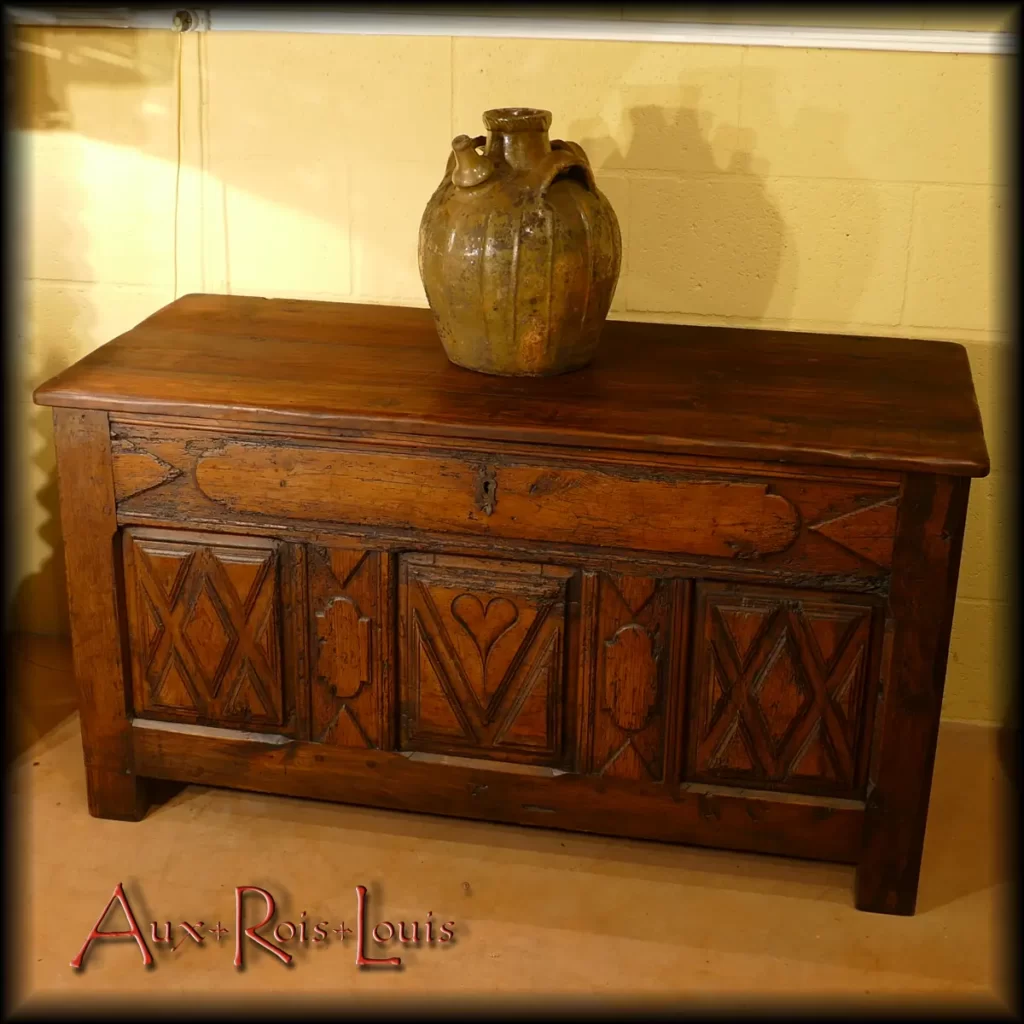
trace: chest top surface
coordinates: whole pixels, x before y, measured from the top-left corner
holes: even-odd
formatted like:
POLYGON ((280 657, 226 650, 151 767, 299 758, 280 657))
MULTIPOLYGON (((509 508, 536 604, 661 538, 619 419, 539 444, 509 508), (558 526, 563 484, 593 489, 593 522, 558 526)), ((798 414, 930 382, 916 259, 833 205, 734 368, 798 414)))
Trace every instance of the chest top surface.
POLYGON ((594 363, 584 370, 549 379, 488 377, 448 363, 428 309, 198 294, 178 299, 42 385, 34 394, 37 404, 105 410, 117 414, 171 415, 265 424, 276 431, 303 426, 605 449, 982 476, 990 464, 966 352, 958 343, 609 321, 594 363))

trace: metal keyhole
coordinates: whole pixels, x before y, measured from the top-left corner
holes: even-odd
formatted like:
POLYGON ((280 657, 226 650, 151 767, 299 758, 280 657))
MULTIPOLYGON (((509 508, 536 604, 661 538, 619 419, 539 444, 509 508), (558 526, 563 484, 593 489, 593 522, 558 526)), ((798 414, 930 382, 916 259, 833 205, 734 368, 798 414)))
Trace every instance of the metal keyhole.
POLYGON ((497 490, 495 474, 492 468, 484 466, 480 468, 477 478, 476 503, 479 510, 488 516, 492 514, 496 505, 496 494, 497 490))

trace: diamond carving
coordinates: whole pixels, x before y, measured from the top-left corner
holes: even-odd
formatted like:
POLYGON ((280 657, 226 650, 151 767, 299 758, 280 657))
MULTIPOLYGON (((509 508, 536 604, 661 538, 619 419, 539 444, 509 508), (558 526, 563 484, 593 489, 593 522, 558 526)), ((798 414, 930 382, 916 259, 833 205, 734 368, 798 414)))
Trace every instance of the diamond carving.
POLYGON ((898 509, 898 498, 892 497, 882 502, 848 512, 837 517, 809 525, 810 530, 877 566, 885 566, 891 564, 898 509))
POLYGON ((703 629, 696 665, 694 723, 688 754, 691 777, 806 792, 853 793, 863 784, 862 738, 866 733, 867 704, 864 698, 873 611, 866 600, 792 591, 709 583, 700 586, 698 617, 703 629))
POLYGON ((751 687, 761 713, 763 725, 775 751, 781 749, 784 741, 813 703, 812 693, 804 679, 798 660, 791 653, 788 638, 784 636, 773 649, 763 670, 758 674, 751 687))
POLYGON ((741 664, 746 664, 753 649, 754 642, 758 638, 766 623, 766 614, 761 610, 753 610, 742 608, 721 608, 717 611, 725 626, 741 664))
POLYGON ((277 544, 270 541, 250 541, 237 545, 181 541, 171 532, 144 531, 141 538, 128 529, 125 533, 126 581, 130 595, 129 608, 135 706, 138 712, 154 711, 197 722, 241 721, 279 725, 283 718, 283 679, 281 674, 277 544))
POLYGON ((661 781, 664 774, 667 677, 674 605, 674 584, 670 581, 643 576, 603 573, 595 575, 597 643, 594 652, 595 693, 591 766, 596 774, 641 780, 661 781))
POLYGON ((611 756, 598 773, 604 776, 629 779, 658 778, 659 772, 651 767, 637 750, 631 738, 611 756))
POLYGON ((198 597, 182 630, 182 634, 202 674, 210 697, 216 697, 222 684, 225 667, 236 637, 222 608, 208 581, 204 581, 198 597))
POLYGON ((226 706, 230 714, 245 720, 266 715, 269 709, 267 701, 258 678, 247 659, 242 665, 226 706))
POLYGON ((155 703, 171 707, 195 707, 198 702, 187 673, 182 670, 180 659, 173 657, 168 660, 166 669, 154 690, 153 698, 155 703))

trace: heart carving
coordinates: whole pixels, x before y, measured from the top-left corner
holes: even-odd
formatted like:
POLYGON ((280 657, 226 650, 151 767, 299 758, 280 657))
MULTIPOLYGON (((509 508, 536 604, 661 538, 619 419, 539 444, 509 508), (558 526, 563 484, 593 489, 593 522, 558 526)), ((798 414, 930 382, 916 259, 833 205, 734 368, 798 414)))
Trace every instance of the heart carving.
POLYGON ((452 615, 473 641, 485 666, 490 651, 498 640, 515 625, 519 617, 519 610, 513 602, 504 597, 493 597, 485 605, 475 594, 463 593, 453 600, 450 607, 452 615))

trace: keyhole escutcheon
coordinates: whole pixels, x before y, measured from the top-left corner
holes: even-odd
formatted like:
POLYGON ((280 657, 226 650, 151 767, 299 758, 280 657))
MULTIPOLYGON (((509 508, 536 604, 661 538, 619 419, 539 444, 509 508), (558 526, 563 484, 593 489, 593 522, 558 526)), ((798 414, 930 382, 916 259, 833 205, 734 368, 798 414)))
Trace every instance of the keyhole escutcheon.
POLYGON ((481 466, 477 474, 476 497, 476 503, 478 510, 489 516, 493 513, 497 502, 497 482, 493 468, 489 466, 481 466))

